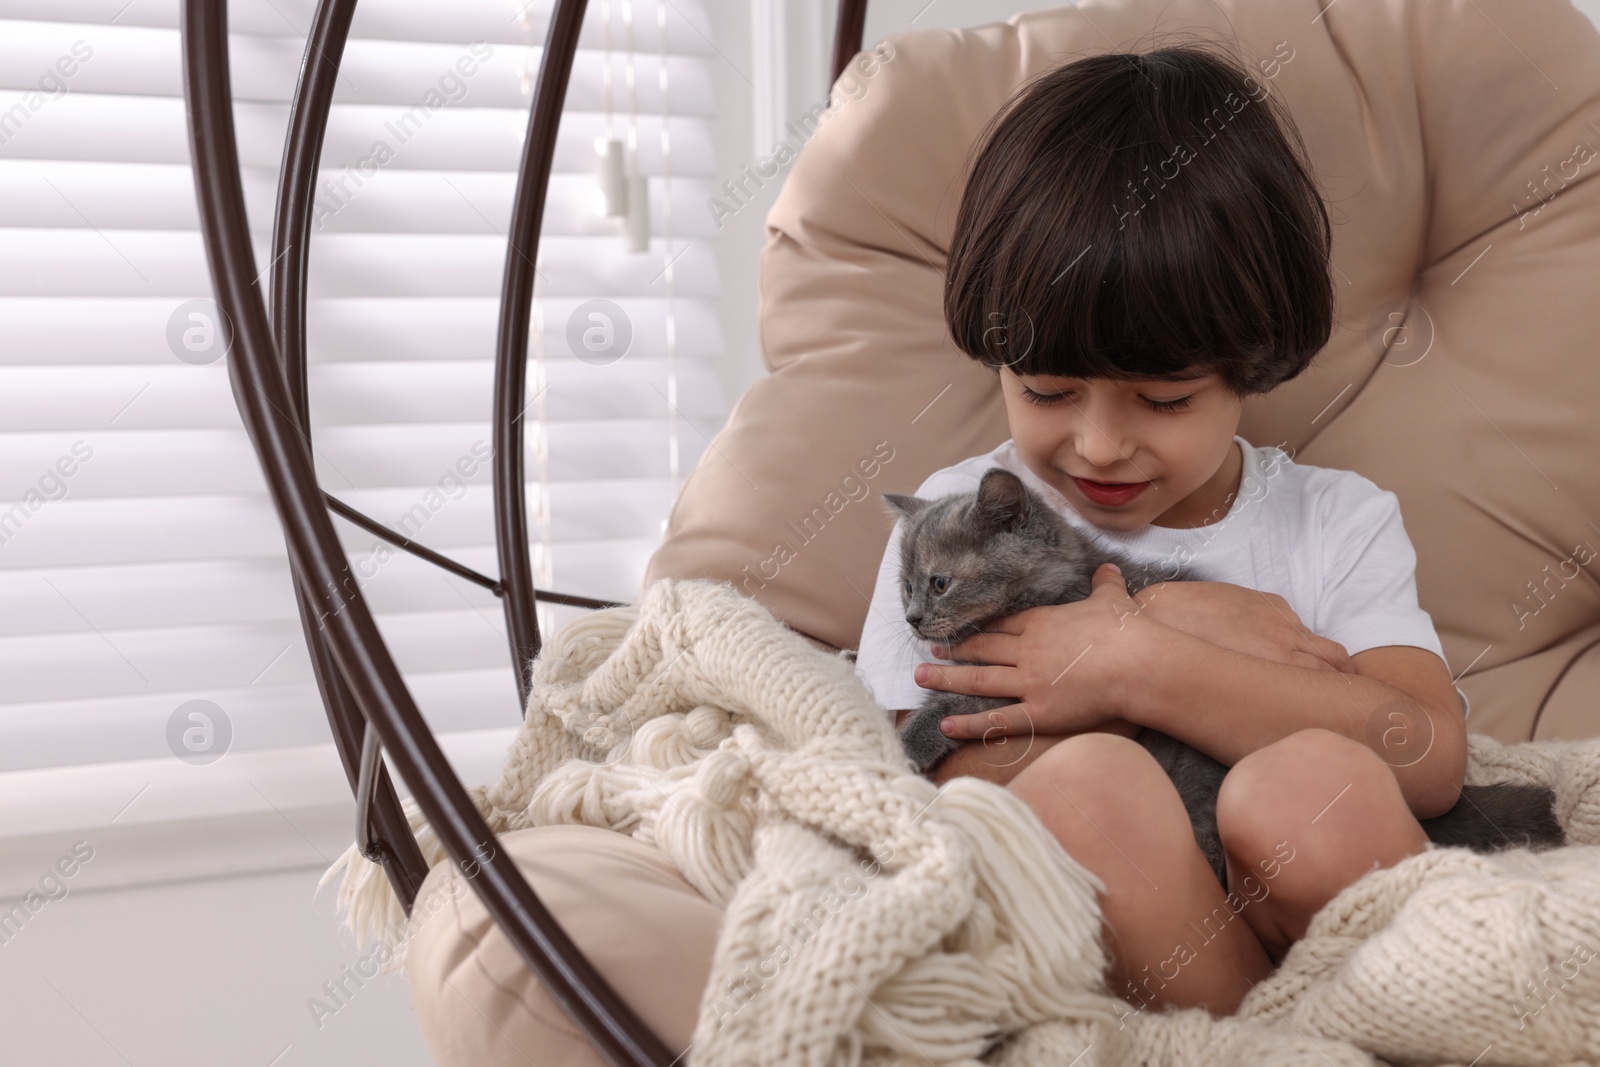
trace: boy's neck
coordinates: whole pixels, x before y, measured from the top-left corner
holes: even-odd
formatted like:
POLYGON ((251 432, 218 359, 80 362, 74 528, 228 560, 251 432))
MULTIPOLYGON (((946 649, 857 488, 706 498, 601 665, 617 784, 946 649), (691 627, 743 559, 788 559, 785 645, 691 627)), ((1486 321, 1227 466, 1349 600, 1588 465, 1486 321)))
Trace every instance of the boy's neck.
POLYGON ((1189 496, 1152 521, 1150 525, 1166 528, 1189 529, 1210 525, 1226 517, 1237 495, 1242 474, 1242 449, 1235 439, 1225 459, 1211 479, 1189 496))

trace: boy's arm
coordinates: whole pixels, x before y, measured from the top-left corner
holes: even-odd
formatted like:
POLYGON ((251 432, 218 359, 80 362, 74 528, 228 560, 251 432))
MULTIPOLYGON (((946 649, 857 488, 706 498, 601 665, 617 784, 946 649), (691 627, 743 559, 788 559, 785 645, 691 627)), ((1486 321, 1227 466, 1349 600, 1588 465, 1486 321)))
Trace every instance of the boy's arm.
POLYGON ((1361 650, 1349 658, 1350 674, 1306 669, 1304 657, 1277 662, 1212 647, 1197 651, 1187 633, 1176 643, 1157 633, 1156 644, 1169 646, 1150 658, 1147 677, 1127 678, 1145 712, 1166 724, 1153 726, 1176 736, 1197 731, 1202 740, 1189 742, 1231 765, 1237 757, 1307 726, 1325 728, 1365 743, 1389 764, 1411 809, 1419 818, 1442 814, 1457 800, 1466 764, 1466 727, 1461 706, 1430 619, 1418 607, 1415 582, 1416 554, 1404 527, 1397 495, 1349 473, 1330 477, 1316 499, 1319 595, 1316 602, 1318 641, 1345 642, 1361 650), (1214 728, 1219 714, 1227 721, 1227 738, 1214 728), (1171 653, 1187 663, 1183 669, 1167 657, 1171 653))
POLYGON ((1257 657, 1300 666, 1352 672, 1345 646, 1312 632, 1283 596, 1222 581, 1186 580, 1153 583, 1134 594, 1141 612, 1147 612, 1157 621, 1215 644, 1257 657))
POLYGON ((1411 810, 1419 819, 1440 815, 1457 801, 1466 761, 1465 722, 1446 664, 1430 650, 1400 645, 1377 647, 1350 656, 1354 673, 1319 670, 1265 660, 1216 645, 1143 616, 1128 620, 1140 633, 1131 644, 1136 660, 1117 672, 1123 683, 1113 699, 1127 720, 1169 734, 1230 766, 1248 753, 1305 728, 1320 727, 1365 743, 1389 763, 1411 810))

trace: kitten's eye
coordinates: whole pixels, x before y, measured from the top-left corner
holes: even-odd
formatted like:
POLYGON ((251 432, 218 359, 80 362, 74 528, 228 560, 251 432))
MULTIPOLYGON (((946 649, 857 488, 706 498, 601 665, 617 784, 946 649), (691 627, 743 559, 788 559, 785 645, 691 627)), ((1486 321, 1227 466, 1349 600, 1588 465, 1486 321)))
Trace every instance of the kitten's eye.
POLYGON ((946 592, 949 586, 950 580, 947 576, 932 576, 931 584, 936 594, 942 594, 946 592))
POLYGON ((908 579, 903 582, 903 593, 908 599, 912 596, 913 592, 912 582, 908 579))

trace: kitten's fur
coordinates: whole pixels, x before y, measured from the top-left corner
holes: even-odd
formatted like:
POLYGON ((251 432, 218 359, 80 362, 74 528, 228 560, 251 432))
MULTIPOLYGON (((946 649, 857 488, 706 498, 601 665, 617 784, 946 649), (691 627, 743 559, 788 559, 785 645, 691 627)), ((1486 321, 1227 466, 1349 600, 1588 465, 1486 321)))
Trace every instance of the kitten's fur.
MULTIPOLYGON (((1059 516, 1013 473, 997 466, 986 471, 977 490, 930 501, 910 495, 883 494, 889 505, 908 520, 901 543, 901 596, 906 619, 921 638, 952 646, 982 631, 989 621, 1033 607, 1073 602, 1089 596, 1092 575, 1102 562, 1117 563, 1131 595, 1162 580, 1205 580, 1198 574, 1161 573, 1091 540, 1059 516)), ((1501 784, 1465 787, 1455 806, 1441 816, 1420 821, 1432 842, 1487 852, 1518 845, 1562 845, 1566 838, 1552 811, 1553 792, 1541 787, 1501 784)), ((1136 738, 1169 774, 1189 814, 1197 841, 1220 881, 1226 887, 1224 855, 1216 825, 1216 801, 1226 766, 1188 744, 1149 728, 1141 728, 1136 738)), ((925 774, 963 743, 942 735, 938 724, 947 715, 976 713, 1016 703, 1012 700, 930 690, 900 733, 913 764, 925 774)))

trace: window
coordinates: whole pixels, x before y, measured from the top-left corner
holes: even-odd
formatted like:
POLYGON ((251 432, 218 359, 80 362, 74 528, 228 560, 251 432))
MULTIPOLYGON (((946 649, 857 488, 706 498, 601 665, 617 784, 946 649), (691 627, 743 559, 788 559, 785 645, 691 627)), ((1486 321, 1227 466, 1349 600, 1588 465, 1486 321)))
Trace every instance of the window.
MULTIPOLYGON (((182 94, 177 4, 20 0, 0 27, 0 419, 0 763, 0 801, 36 797, 39 825, 72 825, 62 803, 99 825, 130 803, 126 821, 298 803, 312 796, 347 798, 296 614, 283 540, 205 317, 210 285, 198 229, 182 94)), ((496 571, 488 465, 492 361, 510 203, 551 4, 369 0, 357 9, 324 146, 309 282, 310 391, 317 467, 323 487, 392 528, 492 576, 496 571)), ((594 0, 574 66, 546 209, 529 356, 528 491, 537 587, 631 602, 677 489, 724 416, 713 221, 704 208, 716 175, 707 10, 693 0, 594 0), (636 251, 628 218, 602 216, 598 142, 611 135, 648 198, 647 241, 636 251), (593 317, 595 299, 621 310, 593 317)), ((483 775, 493 774, 520 716, 500 603, 491 595, 335 519, 353 566, 414 697, 448 753, 476 752, 483 775)), ((231 65, 242 168, 261 270, 268 269, 273 200, 291 96, 314 6, 308 1, 254 0, 231 4, 231 65)), ((545 633, 577 611, 540 609, 545 633)))

